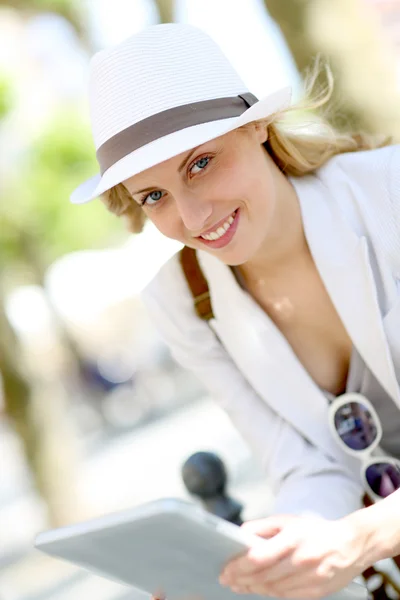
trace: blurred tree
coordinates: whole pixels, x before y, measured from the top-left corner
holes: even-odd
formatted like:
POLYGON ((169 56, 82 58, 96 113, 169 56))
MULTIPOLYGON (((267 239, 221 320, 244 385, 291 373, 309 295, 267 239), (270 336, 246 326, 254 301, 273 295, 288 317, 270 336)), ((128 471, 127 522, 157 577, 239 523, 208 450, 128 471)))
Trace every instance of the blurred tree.
POLYGON ((170 23, 175 21, 174 17, 175 13, 175 0, 154 0, 159 14, 161 24, 162 23, 170 23))
POLYGON ((4 77, 0 77, 0 121, 7 115, 12 108, 14 99, 14 96, 12 82, 8 78, 4 77))
POLYGON ((30 372, 23 358, 24 352, 6 316, 4 308, 4 295, 0 288, 0 370, 6 415, 20 440, 37 490, 46 503, 49 522, 55 526, 61 526, 85 514, 77 499, 77 488, 74 481, 77 476, 73 437, 68 429, 68 422, 65 418, 65 397, 61 399, 59 389, 55 389, 48 382, 46 387, 40 382, 36 381, 34 373, 30 372))
POLYGON ((90 43, 88 37, 88 31, 86 26, 85 9, 84 3, 80 0, 0 0, 0 7, 11 7, 17 10, 28 18, 40 12, 49 12, 56 13, 65 18, 74 28, 81 41, 86 47, 90 47, 90 43))
MULTIPOLYGON (((4 306, 4 295, 16 286, 32 283, 43 287, 46 269, 55 259, 66 252, 89 247, 103 246, 119 236, 120 226, 117 220, 93 203, 81 208, 78 217, 77 209, 69 203, 68 197, 74 186, 96 169, 93 150, 88 129, 73 110, 56 114, 26 149, 18 168, 10 171, 7 182, 2 181, 0 208, 0 255, 2 260, 0 306, 0 369, 2 373, 6 413, 20 436, 36 487, 46 502, 52 524, 59 525, 75 518, 80 507, 73 481, 74 437, 67 425, 66 383, 78 373, 76 347, 60 319, 57 320, 58 337, 64 352, 63 360, 54 362, 55 367, 46 370, 46 376, 30 371, 6 317, 4 306)), ((8 102, 0 100, 0 106, 9 106, 8 102)))
MULTIPOLYGON (((2 179, 0 189, 0 254, 1 258, 0 303, 0 366, 6 412, 21 440, 36 488, 46 502, 51 523, 58 526, 76 517, 79 504, 73 480, 74 437, 68 427, 66 393, 65 384, 79 374, 79 351, 48 297, 48 305, 53 311, 53 320, 56 324, 59 342, 64 352, 63 360, 54 362, 57 366, 50 379, 29 371, 29 366, 22 358, 17 339, 7 318, 4 303, 5 295, 17 285, 34 284, 44 287, 45 272, 50 263, 65 252, 106 244, 112 231, 116 231, 116 220, 93 204, 82 208, 78 219, 76 210, 68 201, 69 194, 76 184, 91 174, 96 168, 88 127, 82 123, 72 109, 54 117, 23 154, 25 158, 16 169, 10 169, 2 179)), ((89 47, 83 4, 78 0, 14 0, 11 5, 27 18, 41 12, 56 12, 68 20, 84 43, 89 47)), ((0 119, 4 118, 12 107, 12 85, 0 77, 0 119)), ((11 6, 9 1, 0 0, 0 6, 11 6)))
MULTIPOLYGON (((394 53, 386 42, 383 30, 372 8, 363 0, 280 0, 263 0, 268 12, 280 27, 299 70, 302 73, 311 68, 316 56, 320 55, 327 60, 332 69, 335 81, 335 87, 332 99, 333 112, 326 116, 340 129, 362 130, 373 133, 393 135, 396 140, 400 140, 400 97, 394 53)), ((327 87, 326 73, 321 72, 317 82, 322 87, 327 87)))
POLYGON ((26 232, 27 243, 35 244, 35 251, 28 247, 28 255, 36 254, 38 268, 41 261, 46 267, 57 258, 67 252, 89 247, 99 247, 112 235, 122 231, 116 219, 106 211, 98 210, 96 203, 89 203, 80 207, 78 215, 76 207, 69 202, 69 195, 77 184, 98 170, 89 127, 74 109, 60 109, 48 122, 26 149, 17 176, 9 180, 6 192, 13 197, 18 197, 18 202, 8 206, 6 211, 0 208, 0 218, 6 219, 9 235, 3 243, 11 254, 21 250, 20 240, 15 240, 15 231, 26 232))

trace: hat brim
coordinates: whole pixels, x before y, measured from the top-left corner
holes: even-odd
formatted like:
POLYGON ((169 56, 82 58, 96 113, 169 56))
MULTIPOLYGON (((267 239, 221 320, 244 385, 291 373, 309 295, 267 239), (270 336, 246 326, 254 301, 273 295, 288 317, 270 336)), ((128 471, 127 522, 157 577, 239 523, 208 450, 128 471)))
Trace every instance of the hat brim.
POLYGON ((83 204, 96 198, 111 188, 137 174, 180 154, 247 124, 270 116, 285 109, 290 105, 291 97, 291 88, 287 86, 260 100, 254 104, 238 117, 219 120, 197 125, 180 130, 158 139, 138 149, 127 155, 110 167, 102 176, 98 174, 84 182, 74 190, 70 198, 71 202, 75 204, 83 204))

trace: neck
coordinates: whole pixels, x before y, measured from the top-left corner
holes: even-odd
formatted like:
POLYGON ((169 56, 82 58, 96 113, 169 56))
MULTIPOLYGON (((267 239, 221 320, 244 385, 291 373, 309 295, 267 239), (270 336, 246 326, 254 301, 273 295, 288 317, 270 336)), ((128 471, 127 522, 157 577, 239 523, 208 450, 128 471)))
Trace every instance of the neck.
POLYGON ((304 232, 299 202, 296 192, 290 181, 277 169, 275 176, 276 206, 270 227, 265 239, 253 257, 239 268, 242 275, 248 282, 260 279, 266 280, 293 268, 310 257, 309 251, 304 232))

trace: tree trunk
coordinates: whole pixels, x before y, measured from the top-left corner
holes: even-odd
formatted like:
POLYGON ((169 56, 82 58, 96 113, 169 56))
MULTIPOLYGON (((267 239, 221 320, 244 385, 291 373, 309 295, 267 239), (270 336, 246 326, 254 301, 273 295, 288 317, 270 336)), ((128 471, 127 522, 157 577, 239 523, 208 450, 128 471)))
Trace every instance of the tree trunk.
POLYGON ((155 0, 155 2, 159 15, 161 23, 170 23, 174 22, 175 10, 175 0, 155 0))
MULTIPOLYGON (((331 101, 334 109, 331 119, 335 126, 342 130, 362 130, 373 133, 393 135, 396 140, 400 140, 400 94, 397 88, 397 76, 394 52, 384 43, 384 33, 373 10, 362 0, 263 0, 268 12, 280 27, 300 72, 310 67, 318 54, 327 59, 332 69, 335 80, 335 90, 331 101)), ((319 81, 322 85, 326 84, 325 76, 321 74, 319 81)))
MULTIPOLYGON (((28 230, 14 227, 14 233, 18 240, 18 246, 20 254, 20 258, 25 264, 29 272, 32 276, 32 283, 41 287, 46 298, 46 302, 52 318, 56 332, 57 337, 66 359, 66 364, 68 371, 68 380, 80 379, 80 370, 79 365, 81 364, 82 356, 79 346, 70 333, 46 289, 46 273, 49 263, 45 258, 45 253, 38 239, 28 230)), ((76 386, 79 387, 79 381, 76 381, 76 386)), ((63 374, 59 374, 64 381, 63 374)))
POLYGON ((0 368, 6 414, 20 439, 35 487, 47 505, 49 522, 53 526, 63 525, 81 517, 84 513, 79 504, 75 482, 77 461, 74 449, 75 445, 69 427, 65 412, 64 399, 57 393, 52 394, 52 387, 27 376, 25 372, 22 352, 17 339, 6 317, 3 300, 0 295, 0 368))

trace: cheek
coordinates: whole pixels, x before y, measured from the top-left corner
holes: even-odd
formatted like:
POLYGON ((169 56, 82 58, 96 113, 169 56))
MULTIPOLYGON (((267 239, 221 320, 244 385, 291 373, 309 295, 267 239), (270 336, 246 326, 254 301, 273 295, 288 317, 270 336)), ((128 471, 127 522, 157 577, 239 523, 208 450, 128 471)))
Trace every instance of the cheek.
POLYGON ((225 176, 216 178, 205 183, 199 195, 203 200, 203 201, 215 203, 227 201, 226 202, 237 200, 241 195, 241 189, 238 184, 233 173, 231 173, 225 176))
POLYGON ((183 233, 182 222, 176 212, 166 207, 163 207, 158 210, 145 210, 146 216, 150 220, 160 233, 169 238, 179 241, 183 241, 183 233))
POLYGON ((248 182, 248 175, 243 165, 232 159, 233 160, 224 160, 213 173, 203 179, 198 186, 199 195, 207 200, 216 201, 236 201, 245 198, 247 194, 248 182))
POLYGON ((248 166, 248 196, 250 199, 251 205, 263 212, 266 216, 274 210, 276 193, 274 179, 270 170, 265 168, 265 163, 259 166, 256 162, 248 166))
POLYGON ((272 186, 272 181, 271 174, 265 150, 257 146, 249 145, 245 147, 240 153, 232 153, 231 161, 226 163, 226 180, 228 188, 235 191, 238 197, 245 199, 255 200, 269 194, 272 186))

